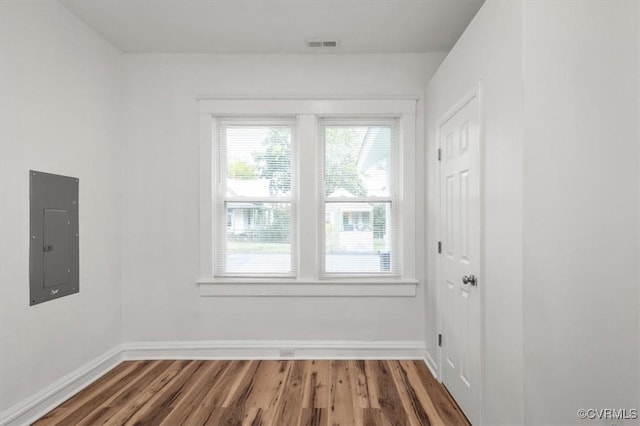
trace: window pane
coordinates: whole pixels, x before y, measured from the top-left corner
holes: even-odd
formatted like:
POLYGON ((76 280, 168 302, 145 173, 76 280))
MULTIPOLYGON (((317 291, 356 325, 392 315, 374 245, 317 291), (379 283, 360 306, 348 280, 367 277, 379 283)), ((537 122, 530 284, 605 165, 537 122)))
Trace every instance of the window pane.
POLYGON ((326 202, 325 207, 325 235, 326 249, 325 268, 327 273, 369 273, 392 272, 391 256, 391 239, 392 233, 391 202, 370 203, 360 202, 326 202))
POLYGON ((250 274, 261 273, 286 273, 291 271, 291 250, 292 216, 290 203, 250 203, 226 203, 227 219, 225 272, 250 274))
POLYGON ((325 196, 330 197, 390 196, 390 161, 391 127, 387 126, 325 126, 325 196))
POLYGON ((289 196, 291 192, 291 151, 292 131, 290 126, 230 125, 222 126, 226 143, 227 197, 256 197, 289 196))

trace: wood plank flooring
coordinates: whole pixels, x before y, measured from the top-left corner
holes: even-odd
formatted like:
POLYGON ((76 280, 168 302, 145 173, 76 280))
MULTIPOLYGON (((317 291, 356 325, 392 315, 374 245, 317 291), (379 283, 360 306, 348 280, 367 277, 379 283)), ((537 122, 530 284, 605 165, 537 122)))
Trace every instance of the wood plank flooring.
POLYGON ((167 426, 190 425, 271 425, 278 426, 301 425, 370 425, 374 426, 439 425, 469 425, 466 419, 442 385, 436 381, 422 361, 332 360, 272 360, 266 361, 190 360, 163 360, 159 361, 132 361, 124 362, 37 421, 34 425, 163 425, 167 426))

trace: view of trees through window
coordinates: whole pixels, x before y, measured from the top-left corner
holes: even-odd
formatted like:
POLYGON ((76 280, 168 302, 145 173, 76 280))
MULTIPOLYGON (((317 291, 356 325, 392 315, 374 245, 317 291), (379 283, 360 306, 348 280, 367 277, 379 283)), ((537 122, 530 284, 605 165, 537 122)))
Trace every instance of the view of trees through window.
POLYGON ((290 200, 292 187, 292 126, 244 125, 229 125, 224 128, 226 145, 226 206, 227 217, 226 228, 225 273, 286 273, 291 271, 292 205, 290 200))
POLYGON ((325 272, 330 273, 377 273, 390 271, 390 253, 391 197, 390 160, 391 126, 341 125, 326 125, 324 129, 324 142, 325 224, 325 272))
MULTIPOLYGON (((293 124, 246 124, 241 123, 224 123, 221 127, 221 136, 224 141, 222 154, 225 189, 224 205, 226 213, 224 246, 220 248, 223 273, 287 273, 293 271, 292 252, 294 213, 293 208, 293 128, 293 124)), ((325 222, 324 237, 326 248, 324 258, 324 273, 378 273, 391 271, 390 255, 391 245, 391 149, 392 129, 390 125, 340 125, 323 125, 324 168, 325 222)))

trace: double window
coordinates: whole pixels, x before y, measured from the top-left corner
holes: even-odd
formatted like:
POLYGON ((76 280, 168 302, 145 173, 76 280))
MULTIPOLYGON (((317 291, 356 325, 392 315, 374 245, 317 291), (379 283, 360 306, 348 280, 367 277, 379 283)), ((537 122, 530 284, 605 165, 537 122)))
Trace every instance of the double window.
POLYGON ((413 153, 413 134, 415 101, 400 101, 400 112, 391 108, 385 113, 386 101, 214 101, 201 101, 203 142, 202 179, 203 192, 201 262, 204 267, 201 273, 221 278, 286 278, 312 280, 339 278, 402 278, 412 274, 413 240, 406 232, 413 232, 413 212, 404 211, 403 201, 410 200, 409 207, 413 206, 413 190, 405 194, 407 179, 413 180, 413 167, 406 167, 406 153, 413 153))

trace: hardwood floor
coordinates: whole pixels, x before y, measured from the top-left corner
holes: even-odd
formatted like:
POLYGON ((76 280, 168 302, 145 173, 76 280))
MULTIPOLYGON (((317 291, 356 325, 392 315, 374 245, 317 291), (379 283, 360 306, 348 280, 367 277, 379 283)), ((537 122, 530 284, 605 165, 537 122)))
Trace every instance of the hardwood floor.
POLYGON ((216 360, 212 361, 165 360, 161 361, 131 361, 125 362, 37 421, 35 425, 182 425, 399 425, 468 425, 467 421, 442 385, 436 381, 422 361, 303 360, 237 361, 216 360))

